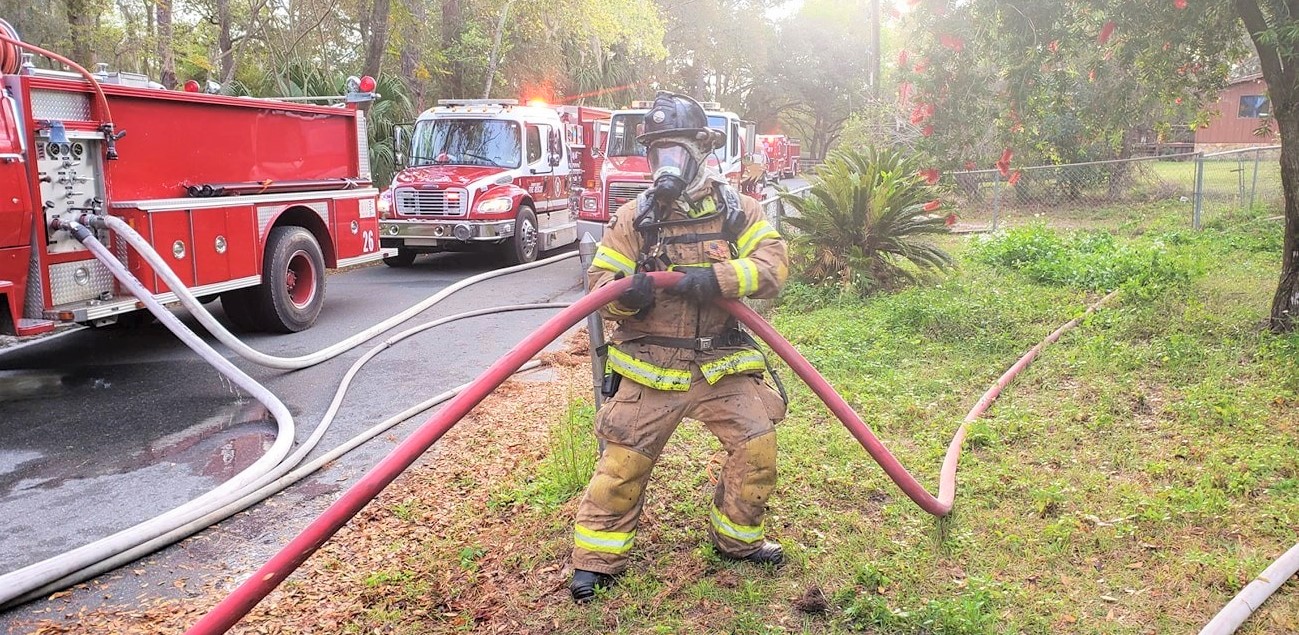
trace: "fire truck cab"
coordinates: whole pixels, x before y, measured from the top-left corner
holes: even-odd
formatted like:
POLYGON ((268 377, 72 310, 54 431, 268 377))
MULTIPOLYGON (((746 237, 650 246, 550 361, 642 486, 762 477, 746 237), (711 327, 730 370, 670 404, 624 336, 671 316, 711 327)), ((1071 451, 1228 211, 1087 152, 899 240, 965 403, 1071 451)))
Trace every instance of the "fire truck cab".
POLYGON ((578 236, 574 212, 587 140, 595 137, 594 127, 609 111, 574 107, 555 108, 542 104, 521 105, 515 100, 439 100, 438 106, 422 113, 413 126, 409 141, 398 140, 403 167, 392 182, 390 207, 381 211, 381 246, 398 250, 384 262, 393 267, 409 266, 420 253, 487 248, 497 250, 510 265, 534 261, 540 252, 577 242, 578 236))
MULTIPOLYGON (((646 147, 636 140, 644 116, 653 104, 648 101, 635 101, 630 108, 613 112, 609 121, 597 189, 585 191, 580 195, 578 217, 578 234, 590 233, 598 241, 612 212, 650 187, 646 147)), ((717 102, 703 102, 710 127, 722 131, 726 136, 725 144, 709 157, 708 164, 722 173, 735 188, 748 192, 752 185, 744 176, 746 167, 752 160, 750 153, 755 146, 756 129, 752 122, 744 121, 735 112, 724 111, 717 102)))
MULTIPOLYGON (((379 260, 376 190, 371 187, 364 114, 352 104, 374 98, 372 93, 350 92, 344 105, 329 106, 168 90, 138 74, 101 71, 92 75, 40 69, 28 60, 19 68, 0 68, 0 308, 0 333, 31 336, 51 329, 55 320, 105 326, 143 307, 67 228, 72 221, 88 227, 162 303, 176 301, 175 293, 121 235, 104 227, 115 217, 141 236, 195 295, 204 300, 220 297, 228 318, 242 329, 293 332, 310 327, 323 307, 326 269, 379 260)), ((373 79, 354 80, 373 91, 373 79)))

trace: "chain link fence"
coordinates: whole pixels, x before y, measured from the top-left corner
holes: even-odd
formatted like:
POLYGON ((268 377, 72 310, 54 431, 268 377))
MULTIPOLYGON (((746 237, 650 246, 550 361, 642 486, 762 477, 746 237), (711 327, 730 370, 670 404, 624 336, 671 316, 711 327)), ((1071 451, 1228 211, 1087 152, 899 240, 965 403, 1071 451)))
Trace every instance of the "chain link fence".
POLYGON ((1212 220, 1257 207, 1280 209, 1283 195, 1279 163, 1280 145, 1213 153, 1191 153, 1096 162, 1019 168, 1004 174, 998 170, 974 170, 945 173, 941 181, 955 203, 959 231, 995 230, 1006 224, 1019 224, 1037 219, 1063 226, 1082 226, 1128 217, 1143 210, 1172 208, 1185 213, 1188 225, 1197 228, 1212 220))

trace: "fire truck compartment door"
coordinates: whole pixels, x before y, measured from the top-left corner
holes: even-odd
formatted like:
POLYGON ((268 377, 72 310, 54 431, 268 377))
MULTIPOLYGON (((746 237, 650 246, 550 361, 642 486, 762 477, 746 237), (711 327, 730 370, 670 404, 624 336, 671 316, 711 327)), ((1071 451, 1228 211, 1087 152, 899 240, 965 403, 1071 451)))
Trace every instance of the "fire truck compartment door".
POLYGON ((0 249, 29 245, 32 217, 30 204, 27 169, 21 135, 12 105, 12 99, 6 96, 0 96, 0 249))
POLYGON ((195 209, 190 212, 194 238, 193 253, 196 285, 206 285, 257 275, 260 256, 257 241, 256 225, 251 204, 227 208, 211 209, 195 209))
MULTIPOLYGON (((194 257, 195 238, 190 221, 190 211, 186 210, 149 213, 148 218, 153 244, 155 248, 184 284, 189 287, 195 286, 194 257)), ((150 290, 157 294, 169 290, 156 276, 151 276, 150 290)))
POLYGON ((333 230, 337 260, 354 258, 366 254, 374 253, 378 247, 378 238, 375 202, 374 198, 341 198, 333 201, 334 211, 332 216, 334 224, 333 230))

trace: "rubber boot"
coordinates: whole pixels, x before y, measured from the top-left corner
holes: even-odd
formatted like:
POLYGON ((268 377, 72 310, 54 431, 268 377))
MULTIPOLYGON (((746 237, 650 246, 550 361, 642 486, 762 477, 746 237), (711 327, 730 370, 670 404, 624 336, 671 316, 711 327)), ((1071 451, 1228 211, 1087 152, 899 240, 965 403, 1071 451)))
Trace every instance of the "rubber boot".
POLYGON ((744 557, 736 558, 723 553, 722 555, 730 559, 768 565, 779 566, 783 564, 783 549, 780 543, 773 541, 764 541, 762 545, 754 552, 744 557))
POLYGON ((613 576, 607 574, 577 569, 573 574, 569 587, 573 600, 578 603, 585 603, 595 598, 597 588, 603 590, 611 587, 614 582, 613 576))

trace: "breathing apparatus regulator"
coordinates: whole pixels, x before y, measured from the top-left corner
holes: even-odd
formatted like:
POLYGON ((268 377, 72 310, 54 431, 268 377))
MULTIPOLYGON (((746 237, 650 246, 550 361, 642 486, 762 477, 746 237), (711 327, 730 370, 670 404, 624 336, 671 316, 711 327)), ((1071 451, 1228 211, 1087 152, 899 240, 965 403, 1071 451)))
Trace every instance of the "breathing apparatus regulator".
POLYGON ((636 139, 648 148, 647 158, 652 171, 651 178, 653 184, 647 195, 653 198, 659 208, 669 207, 684 196, 704 192, 708 175, 705 167, 707 154, 725 145, 725 134, 709 127, 704 109, 697 101, 687 96, 660 91, 643 119, 643 133, 636 139))

